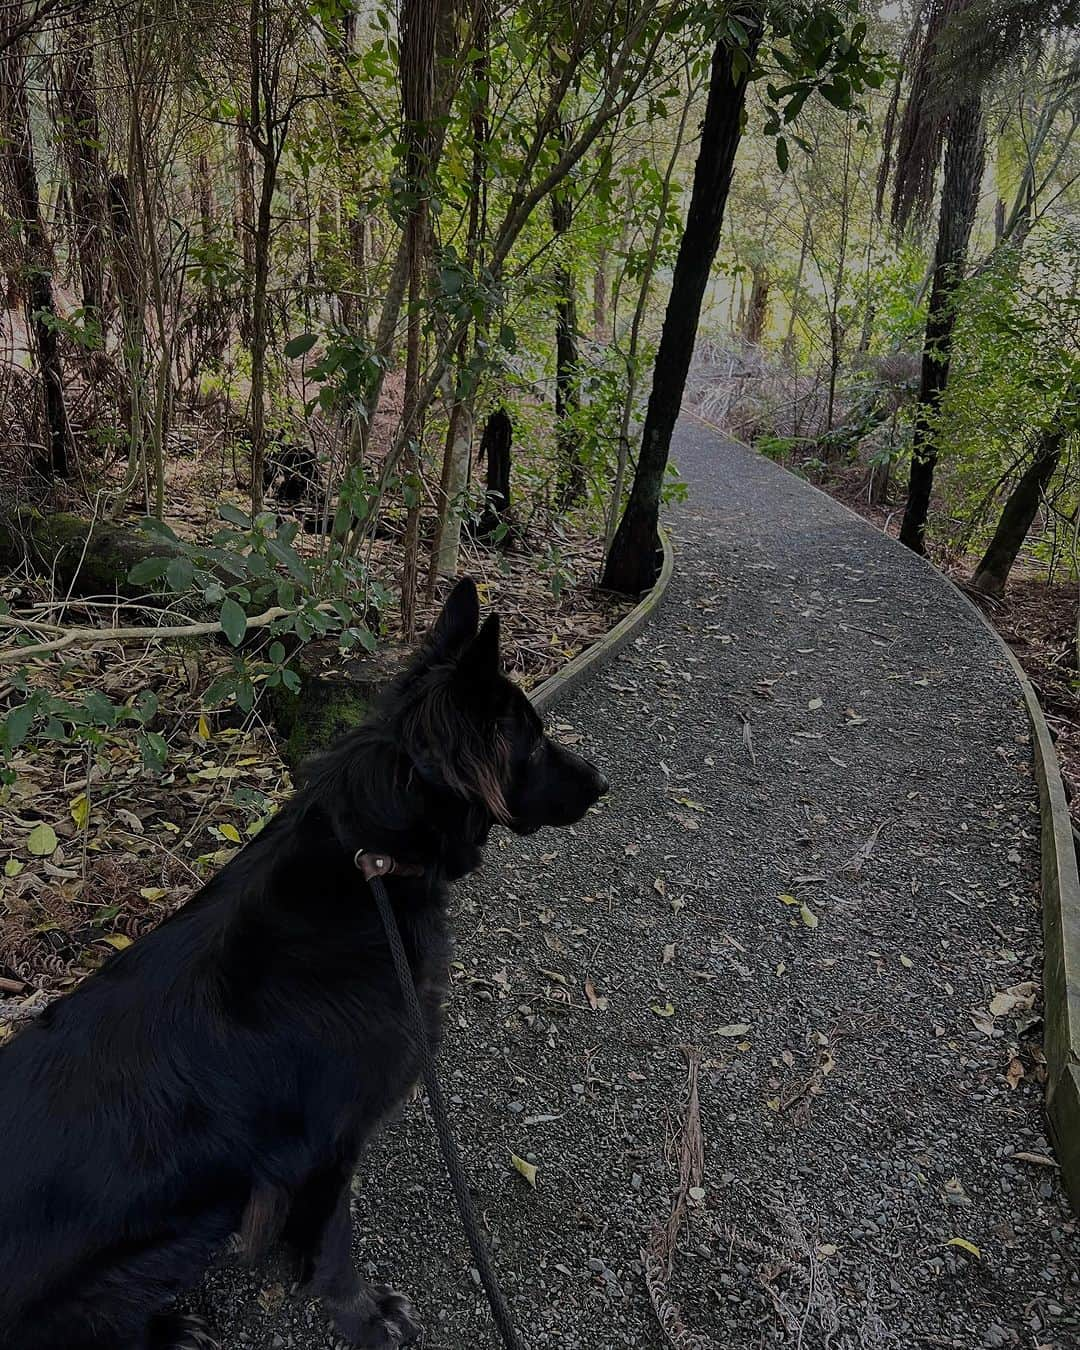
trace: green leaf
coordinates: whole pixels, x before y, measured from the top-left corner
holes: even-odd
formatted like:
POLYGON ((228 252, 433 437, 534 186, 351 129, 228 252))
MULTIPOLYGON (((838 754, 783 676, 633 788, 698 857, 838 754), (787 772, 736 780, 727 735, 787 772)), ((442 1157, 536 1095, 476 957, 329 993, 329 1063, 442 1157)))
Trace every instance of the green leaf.
POLYGON ((152 556, 144 559, 133 565, 128 574, 128 578, 133 584, 140 585, 156 581, 164 576, 170 563, 170 559, 162 556, 152 556))
POLYGON ((232 597, 227 597, 221 606, 220 621, 222 629, 228 639, 233 646, 238 646, 243 639, 247 628, 247 617, 241 606, 232 597))
POLYGON ((511 1151, 510 1157, 513 1168, 534 1190, 536 1186, 537 1170, 535 1165, 529 1163, 511 1151))
POLYGON ((166 578, 170 589, 176 592, 186 591, 191 585, 194 579, 194 567, 190 559, 186 557, 180 557, 170 560, 166 569, 166 578))
POLYGON ((306 333, 290 339, 284 346, 284 355, 291 360, 303 356, 315 346, 318 339, 316 334, 306 333))
POLYGON ((776 161, 781 173, 786 173, 789 165, 789 152, 787 143, 784 137, 777 137, 775 144, 776 161))
POLYGON ((42 822, 33 829, 27 839, 27 850, 31 855, 39 857, 47 857, 52 855, 58 847, 58 839, 52 826, 42 822))
POLYGON ((251 525, 250 517, 234 504, 227 502, 221 502, 218 506, 218 513, 220 518, 244 530, 250 529, 251 525))
POLYGON ((27 701, 13 709, 2 723, 8 748, 13 749, 20 745, 25 739, 33 722, 36 709, 33 701, 27 701))

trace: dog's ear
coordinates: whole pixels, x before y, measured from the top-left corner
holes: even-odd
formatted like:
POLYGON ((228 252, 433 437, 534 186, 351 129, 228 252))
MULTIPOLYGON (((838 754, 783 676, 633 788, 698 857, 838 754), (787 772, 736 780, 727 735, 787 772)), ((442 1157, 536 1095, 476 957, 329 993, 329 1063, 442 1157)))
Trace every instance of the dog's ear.
POLYGON ((487 618, 474 639, 460 658, 457 672, 459 679, 474 680, 489 680, 500 672, 500 623, 498 614, 492 613, 487 618))
POLYGON ((455 585, 431 631, 430 645, 441 656, 456 656, 476 635, 479 622, 479 598, 475 582, 466 576, 455 585))

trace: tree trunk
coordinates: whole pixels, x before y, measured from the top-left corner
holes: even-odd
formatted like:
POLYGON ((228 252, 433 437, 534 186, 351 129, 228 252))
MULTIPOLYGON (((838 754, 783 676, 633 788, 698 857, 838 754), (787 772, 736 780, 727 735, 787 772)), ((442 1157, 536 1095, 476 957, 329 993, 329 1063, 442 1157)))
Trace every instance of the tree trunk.
POLYGON ((956 106, 950 115, 933 275, 924 340, 919 397, 916 411, 908 498, 899 539, 917 553, 925 553, 925 533, 938 450, 936 417, 948 380, 955 317, 954 296, 962 277, 984 168, 985 137, 979 96, 956 106))
POLYGON ((803 277, 809 245, 811 226, 809 212, 804 218, 799 259, 793 288, 788 325, 782 349, 785 359, 789 362, 793 360, 795 349, 795 328, 800 315, 803 277))
POLYGON ((504 408, 500 408, 488 417, 478 454, 478 460, 487 459, 487 482, 484 508, 478 531, 480 538, 490 538, 501 524, 507 523, 510 504, 510 480, 512 433, 512 423, 504 408))
POLYGON ((1001 597, 1004 593, 1009 575, 1037 512, 1044 493, 1059 464, 1067 433, 1064 427, 1056 425, 1043 431, 1039 438, 1034 457, 1007 499, 991 541, 972 578, 971 587, 985 594, 1001 597))
POLYGON ((609 326, 608 309, 608 248, 602 245, 597 259, 593 287, 593 332, 595 340, 606 343, 611 340, 612 334, 609 326))
POLYGON ((244 346, 250 346, 252 323, 251 282, 254 270, 255 202, 254 179, 249 123, 242 115, 237 124, 236 168, 238 184, 235 199, 234 232, 240 247, 242 262, 240 289, 239 337, 244 346))
POLYGON ((471 392, 463 396, 457 391, 453 398, 447 430, 439 494, 440 510, 432 543, 426 590, 427 600, 433 600, 439 576, 456 576, 460 544, 462 513, 462 499, 467 486, 473 433, 473 405, 471 392))
POLYGON ((107 176, 101 145, 93 59, 92 31, 84 12, 80 11, 74 18, 64 42, 65 52, 61 69, 61 89, 65 103, 62 127, 67 157, 74 225, 74 242, 78 260, 83 305, 88 317, 103 323, 105 212, 107 176))
POLYGON ((412 492, 408 507, 401 589, 401 617, 406 641, 413 641, 416 623, 416 599, 419 559, 419 523, 422 488, 420 451, 423 413, 419 403, 422 282, 426 259, 429 181, 435 162, 435 130, 433 125, 437 36, 442 0, 405 0, 401 14, 400 69, 402 88, 403 139, 406 147, 404 171, 413 201, 406 224, 408 295, 406 366, 402 416, 406 447, 403 464, 405 482, 412 492))
POLYGON ((270 256, 271 208, 276 176, 276 159, 264 158, 259 204, 254 240, 255 265, 252 295, 250 354, 251 358, 251 499, 253 516, 262 510, 263 503, 263 472, 265 457, 266 378, 267 328, 267 296, 270 256))
MULTIPOLYGON (((580 431, 573 421, 579 409, 579 350, 575 276, 568 257, 568 244, 564 241, 572 226, 573 205, 569 183, 564 181, 551 195, 551 215, 557 261, 553 274, 556 302, 555 327, 556 349, 555 405, 558 478, 556 497, 559 508, 564 510, 579 500, 584 488, 584 475, 580 455, 580 431)), ((559 113, 554 137, 561 153, 566 151, 566 130, 559 113)), ((553 61, 552 78, 558 84, 560 73, 553 61)))
POLYGON ((27 329, 41 375, 48 453, 37 458, 37 467, 46 476, 67 476, 71 438, 64 397, 63 374, 56 328, 57 317, 52 282, 52 251, 42 218, 25 78, 25 59, 21 39, 5 43, 21 20, 21 5, 1 5, 0 10, 0 48, 2 52, 0 84, 3 120, 2 150, 8 163, 11 198, 8 208, 18 228, 22 250, 22 279, 27 329))
POLYGON ((757 7, 742 20, 749 33, 749 51, 719 42, 714 50, 708 96, 689 209, 676 263, 656 361, 638 461, 627 506, 613 541, 603 575, 604 586, 624 593, 639 593, 651 586, 657 576, 658 526, 661 491, 672 437, 693 352, 703 297, 720 238, 736 154, 742 134, 742 123, 748 78, 762 34, 762 11, 757 7))
POLYGON ((752 286, 743 329, 743 338, 750 345, 760 345, 767 323, 769 298, 771 280, 767 268, 757 265, 752 266, 752 286))

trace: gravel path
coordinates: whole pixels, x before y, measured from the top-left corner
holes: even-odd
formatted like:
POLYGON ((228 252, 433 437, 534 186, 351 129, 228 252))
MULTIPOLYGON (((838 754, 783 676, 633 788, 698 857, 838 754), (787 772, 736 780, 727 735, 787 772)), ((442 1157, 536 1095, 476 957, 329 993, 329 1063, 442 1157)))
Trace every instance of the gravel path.
MULTIPOLYGON (((667 601, 644 637, 553 716, 557 729, 603 765, 613 792, 574 833, 494 841, 483 873, 458 893, 459 959, 443 1069, 498 1264, 530 1350, 668 1346, 650 1302, 641 1253, 670 1215, 699 1118, 704 1175, 691 1174, 670 1277, 655 1287, 694 1338, 669 1343, 697 1350, 1019 1347, 1070 1350, 1080 1346, 1080 1244, 1043 1137, 1039 1059, 1038 824, 1027 727, 1017 686, 987 633, 931 571, 801 481, 684 419, 675 452, 692 494, 672 515, 678 563, 667 601), (511 1151, 537 1164, 535 1192, 509 1168, 511 1151)), ((413 1294, 432 1350, 486 1350, 497 1345, 451 1205, 424 1106, 415 1102, 373 1147, 357 1179, 357 1255, 375 1276, 413 1294)), ((284 1272, 217 1270, 201 1297, 228 1346, 319 1348, 333 1343, 318 1308, 288 1293, 284 1272)))

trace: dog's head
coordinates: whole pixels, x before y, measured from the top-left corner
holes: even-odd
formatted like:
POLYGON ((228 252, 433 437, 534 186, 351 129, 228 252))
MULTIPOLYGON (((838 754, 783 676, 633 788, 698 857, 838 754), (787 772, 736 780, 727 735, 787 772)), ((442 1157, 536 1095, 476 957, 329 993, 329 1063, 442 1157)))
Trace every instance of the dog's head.
POLYGON ((521 834, 531 834, 545 825, 564 826, 577 822, 607 789, 607 783, 593 764, 547 737, 541 720, 522 691, 503 673, 500 660, 498 615, 492 614, 480 626, 478 594, 474 582, 465 578, 454 587, 418 658, 401 684, 400 723, 408 755, 426 779, 487 812, 490 818, 521 834))

